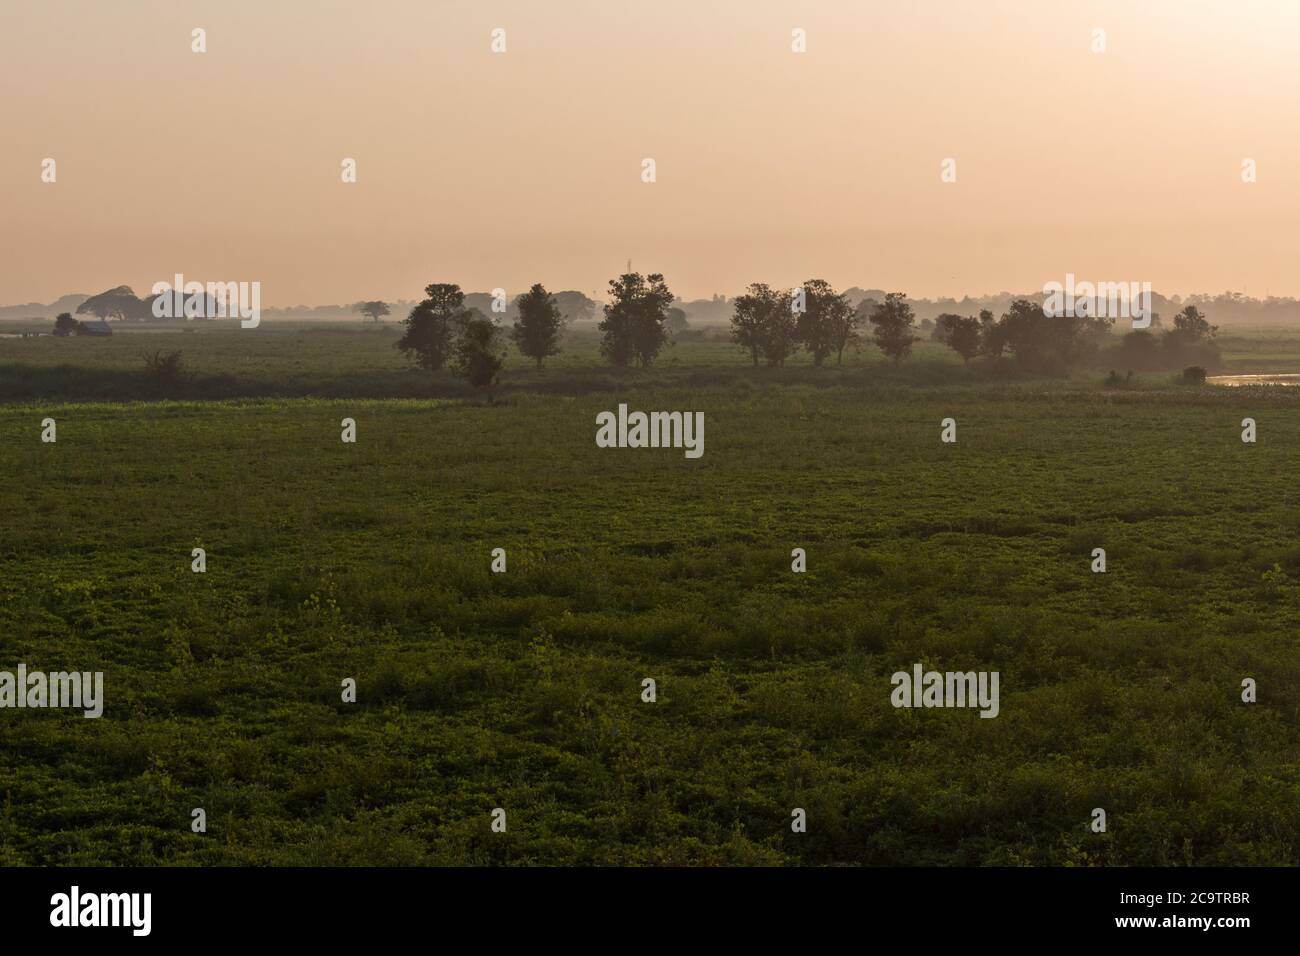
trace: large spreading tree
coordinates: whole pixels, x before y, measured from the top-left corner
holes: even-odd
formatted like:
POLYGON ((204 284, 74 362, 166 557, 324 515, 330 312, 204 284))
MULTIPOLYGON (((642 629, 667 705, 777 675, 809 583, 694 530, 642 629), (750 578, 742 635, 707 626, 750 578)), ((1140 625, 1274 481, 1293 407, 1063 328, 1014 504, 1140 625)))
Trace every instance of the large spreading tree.
POLYGON ((86 299, 76 309, 76 314, 93 314, 102 321, 113 319, 120 321, 147 318, 149 314, 143 302, 137 298, 130 286, 119 286, 86 299))
POLYGON ((390 307, 386 302, 379 300, 357 302, 354 306, 353 311, 359 312, 369 317, 373 322, 378 323, 382 317, 390 314, 390 307))

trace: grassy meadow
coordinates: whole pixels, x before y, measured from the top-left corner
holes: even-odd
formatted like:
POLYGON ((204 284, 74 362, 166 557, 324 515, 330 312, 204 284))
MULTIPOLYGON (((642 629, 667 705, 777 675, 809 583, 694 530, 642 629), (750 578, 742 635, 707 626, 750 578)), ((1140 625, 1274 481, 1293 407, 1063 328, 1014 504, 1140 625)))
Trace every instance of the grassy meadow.
MULTIPOLYGON (((104 671, 107 704, 100 720, 61 710, 0 710, 0 865, 305 864, 1243 865, 1300 863, 1300 414, 1300 389, 1177 386, 1168 373, 1105 389, 1097 374, 1053 382, 985 372, 927 344, 896 369, 865 346, 838 368, 755 369, 724 341, 680 341, 653 370, 614 370, 599 364, 594 336, 577 334, 542 371, 514 358, 491 405, 450 376, 408 369, 391 328, 271 326, 254 330, 124 331, 108 339, 0 338, 0 669, 104 671), (892 708, 890 675, 920 662, 928 669, 1000 671, 1002 713, 892 708), (691 462, 677 449, 597 449, 594 417, 623 403, 634 409, 705 412, 705 455, 691 462), (181 348, 192 378, 164 392, 144 375, 140 352, 181 348), (944 417, 957 419, 957 444, 939 442, 944 417), (1258 443, 1240 441, 1242 418, 1258 421, 1258 443), (490 573, 492 548, 507 550, 507 573, 490 573), (340 442, 342 418, 356 419, 357 444, 340 442), (190 572, 192 548, 207 550, 207 573, 190 572), (1094 547, 1107 549, 1107 573, 1089 571, 1094 547), (807 549, 808 573, 791 573, 794 547, 807 549), (641 703, 642 678, 657 680, 658 702, 641 703), (1243 678, 1258 681, 1258 703, 1241 702, 1243 678), (490 832, 493 808, 507 810, 507 833, 490 832), (357 680, 358 703, 342 703, 340 682, 357 680), (40 442, 44 417, 57 420, 57 443, 40 442), (207 810, 207 833, 190 832, 194 807, 207 810), (794 807, 807 810, 807 833, 790 832, 794 807), (1107 810, 1107 833, 1089 829, 1094 807, 1107 810)), ((1300 370, 1300 336, 1225 334, 1226 371, 1300 370)))

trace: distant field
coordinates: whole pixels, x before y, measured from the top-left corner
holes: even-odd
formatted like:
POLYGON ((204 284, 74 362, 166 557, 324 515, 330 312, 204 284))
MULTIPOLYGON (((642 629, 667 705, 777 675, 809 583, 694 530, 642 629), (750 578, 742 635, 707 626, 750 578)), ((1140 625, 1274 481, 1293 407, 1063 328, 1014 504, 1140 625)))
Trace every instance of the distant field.
MULTIPOLYGON (((339 324, 330 327, 279 325, 244 331, 232 326, 193 332, 180 325, 162 332, 127 326, 108 338, 0 338, 0 402, 47 398, 65 401, 178 398, 202 400, 242 397, 474 398, 473 390, 449 372, 432 375, 415 368, 393 345, 400 336, 394 325, 364 327, 339 324), (144 354, 179 350, 190 378, 161 392, 145 375, 144 354)), ((754 369, 746 355, 722 337, 689 337, 665 352, 650 378, 657 383, 673 387, 728 379, 756 384, 802 382, 824 386, 839 382, 880 387, 923 384, 980 384, 1008 379, 965 368, 949 349, 927 342, 917 344, 913 363, 895 370, 871 345, 846 353, 844 366, 814 369, 805 355, 796 356, 784 370, 754 369)), ((576 393, 614 389, 643 378, 636 369, 612 369, 600 358, 598 333, 578 329, 565 337, 564 351, 539 371, 511 349, 499 394, 514 392, 576 393)))
MULTIPOLYGON (((494 407, 450 379, 407 371, 390 331, 273 330, 118 334, 108 340, 0 339, 0 668, 104 670, 108 705, 100 721, 58 711, 0 712, 0 864, 287 863, 1300 864, 1300 501, 1300 390, 1186 388, 1146 375, 1132 389, 990 377, 927 345, 897 370, 866 348, 843 369, 754 370, 727 344, 682 342, 656 370, 616 372, 597 364, 594 337, 579 337, 543 372, 513 364, 494 407), (1000 670, 1002 714, 892 708, 889 675, 919 662, 940 670, 1000 670), (595 448, 595 414, 617 406, 705 412, 705 454, 595 448), (180 347, 195 378, 193 397, 244 394, 225 401, 93 402, 120 387, 143 399, 141 350, 180 347), (940 444, 939 421, 957 418, 958 444, 940 444), (790 572, 791 548, 807 548, 809 573, 790 572), (508 810, 508 833, 488 832, 492 808, 508 810), (641 678, 658 680, 659 702, 640 703, 641 678), (341 418, 357 420, 358 444, 339 442, 341 418), (1107 549, 1108 573, 1089 573, 1090 551, 1107 549), (192 807, 207 809, 208 833, 190 833, 192 807), (207 574, 189 571, 191 548, 207 549, 207 574), (1108 833, 1089 832, 1092 808, 1107 809, 1108 833), (793 807, 808 810, 808 833, 790 833, 793 807), (1258 420, 1258 444, 1240 442, 1244 416, 1258 420), (1240 702, 1242 678, 1258 681, 1259 703, 1240 702), (344 677, 357 678, 359 703, 340 702, 344 677), (44 417, 58 420, 57 444, 39 442, 44 417), (494 547, 507 549, 508 572, 489 573, 494 547)), ((1271 371, 1300 367, 1300 340, 1234 338, 1229 368, 1265 370, 1263 355, 1290 341, 1271 371)))
POLYGON ((1290 331, 1280 331, 1276 329, 1234 329, 1221 335, 1218 342, 1226 369, 1243 373, 1256 372, 1277 372, 1300 371, 1300 336, 1290 331))
MULTIPOLYGON (((233 323, 171 323, 164 327, 124 324, 109 338, 12 338, 4 335, 47 329, 48 324, 0 322, 0 402, 48 398, 68 400, 264 397, 353 397, 392 398, 469 397, 473 392, 448 373, 432 377, 415 369, 393 346, 399 336, 398 322, 378 326, 355 323, 300 324, 264 322, 257 330, 242 330, 233 323), (162 394, 145 377, 143 355, 180 350, 190 379, 162 394)), ((869 387, 923 384, 960 387, 1012 381, 1019 377, 1010 363, 993 373, 975 363, 967 370, 952 350, 924 339, 915 345, 912 359, 896 370, 867 342, 846 351, 843 366, 813 370, 806 354, 796 355, 785 370, 752 369, 746 354, 726 340, 725 330, 715 327, 694 331, 665 352, 656 368, 658 381, 675 384, 739 377, 761 383, 847 384, 869 387)), ((511 349, 502 386, 505 391, 571 393, 619 386, 636 373, 611 369, 600 360, 598 333, 588 326, 569 331, 562 351, 540 372, 511 349)), ((1235 329, 1220 334, 1224 373, 1300 372, 1300 334, 1268 329, 1235 329)), ((1099 384, 1109 366, 1103 361, 1099 370, 1077 373, 1075 383, 1099 384)), ((1175 372, 1136 374, 1137 383, 1169 384, 1175 372)))

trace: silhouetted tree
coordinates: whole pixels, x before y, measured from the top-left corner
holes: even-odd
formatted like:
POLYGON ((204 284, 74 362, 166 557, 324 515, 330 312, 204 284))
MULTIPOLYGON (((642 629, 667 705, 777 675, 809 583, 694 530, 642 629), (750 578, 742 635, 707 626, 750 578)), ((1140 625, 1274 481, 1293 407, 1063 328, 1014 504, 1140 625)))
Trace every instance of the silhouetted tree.
POLYGON ((1174 328, 1168 335, 1177 336, 1189 343, 1197 343, 1213 338, 1218 331, 1218 327, 1210 325, 1205 316, 1199 311, 1195 305, 1188 305, 1173 318, 1174 328))
POLYGON ((93 314, 102 321, 110 319, 124 320, 142 317, 143 303, 136 297, 130 286, 119 286, 89 298, 76 308, 76 314, 93 314))
POLYGON ((981 333, 980 338, 980 353, 993 358, 1001 358, 1005 348, 1005 330, 995 318, 991 310, 983 309, 979 315, 981 333))
POLYGON ((968 364, 970 359, 979 354, 981 349, 981 327, 980 320, 973 316, 962 317, 954 316, 950 326, 947 344, 963 358, 964 363, 968 364))
POLYGON ((763 283, 753 283, 748 288, 747 292, 733 299, 733 313, 730 320, 730 338, 739 346, 749 351, 754 367, 758 366, 763 347, 769 311, 781 307, 780 296, 763 283))
POLYGON ((425 290, 427 297, 413 308, 404 323, 404 334, 394 346, 409 356, 413 356, 418 366, 428 370, 442 369, 449 358, 456 338, 473 313, 464 306, 464 295, 457 284, 430 284, 425 290))
POLYGON ((954 324, 962 318, 959 314, 944 313, 937 316, 934 322, 934 326, 930 336, 931 340, 948 346, 954 324))
POLYGON ((1097 347, 1098 342, 1113 324, 1113 319, 1087 316, 1048 316, 1040 303, 1018 298, 999 322, 1003 344, 1014 354, 1017 364, 1037 371, 1059 373, 1078 363, 1097 347))
POLYGON ((62 312, 56 318, 53 334, 57 336, 67 336, 75 334, 80 334, 80 328, 81 324, 68 312, 62 312))
POLYGON ((1009 309, 1001 318, 999 324, 1003 330, 1003 341, 1020 365, 1041 368, 1047 367, 1049 358, 1056 352, 1054 341, 1057 334, 1052 323, 1058 323, 1063 326, 1072 320, 1072 316, 1053 317, 1046 314, 1040 304, 1029 300, 1019 299, 1012 302, 1009 309))
POLYGON ((826 319, 831 335, 831 341, 837 355, 837 365, 842 364, 842 358, 845 348, 859 339, 857 328, 858 322, 858 314, 845 294, 836 294, 826 302, 826 319))
POLYGON ((877 305, 868 319, 874 327, 873 340, 877 347, 896 364, 909 355, 915 337, 912 333, 914 320, 914 315, 904 293, 888 293, 884 302, 877 305))
POLYGON ((465 321, 453 347, 452 369, 465 378, 474 389, 487 389, 488 401, 492 401, 491 389, 495 385, 504 362, 504 348, 501 338, 501 329, 491 320, 479 313, 465 321))
POLYGON ((1196 306, 1190 304, 1174 316, 1173 328, 1164 333, 1161 344, 1164 353, 1155 367, 1178 368, 1183 366, 1216 367, 1220 360, 1220 353, 1213 343, 1213 339, 1217 332, 1217 327, 1210 324, 1196 306))
POLYGON ((832 351, 837 354, 837 361, 842 361, 842 353, 847 344, 856 337, 856 313, 846 295, 836 292, 829 283, 821 279, 810 279, 802 283, 805 311, 796 314, 796 334, 798 342, 812 354, 814 365, 821 366, 832 351))
POLYGON ((514 323, 511 337, 522 354, 535 360, 537 368, 541 369, 545 357, 560 352, 558 343, 563 321, 560 311, 554 297, 540 283, 536 283, 525 293, 517 297, 515 302, 518 318, 514 323))
POLYGON ((763 282, 749 285, 746 293, 733 299, 733 314, 731 320, 731 339, 750 352, 753 363, 756 367, 761 357, 770 368, 783 366, 786 359, 797 350, 796 331, 796 315, 792 310, 790 298, 782 292, 773 289, 763 282))
POLYGON ((390 308, 388 304, 380 300, 366 301, 359 302, 354 305, 353 311, 361 313, 369 317, 373 322, 378 323, 382 317, 390 314, 390 308))
POLYGON ((642 367, 650 366, 669 337, 666 324, 673 297, 661 274, 642 275, 638 273, 627 273, 608 283, 612 301, 604 306, 604 317, 598 326, 602 333, 601 351, 615 366, 626 366, 636 361, 642 367))

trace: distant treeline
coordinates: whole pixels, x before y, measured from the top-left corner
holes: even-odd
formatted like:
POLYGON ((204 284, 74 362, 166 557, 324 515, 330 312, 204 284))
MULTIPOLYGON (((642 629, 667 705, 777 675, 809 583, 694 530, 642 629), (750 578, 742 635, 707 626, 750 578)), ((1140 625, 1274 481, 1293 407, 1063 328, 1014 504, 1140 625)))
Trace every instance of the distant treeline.
MULTIPOLYGON (((66 295, 48 305, 37 303, 0 307, 0 319, 37 319, 50 317, 65 312, 82 315, 92 315, 103 321, 142 322, 160 321, 152 312, 157 295, 138 297, 130 286, 122 285, 92 296, 82 294, 66 295)), ((361 312, 376 320, 383 315, 406 313, 418 303, 410 300, 399 300, 387 303, 376 300, 344 304, 261 308, 261 318, 272 320, 334 320, 350 318, 361 312), (365 311, 364 307, 377 302, 386 308, 378 316, 365 311)), ((567 290, 554 293, 555 300, 566 322, 594 321, 600 305, 581 292, 567 290)), ((466 293, 465 304, 486 314, 491 313, 494 296, 490 293, 466 293)), ((200 311, 207 315, 216 314, 217 302, 205 293, 200 311)), ((513 319, 515 306, 512 300, 508 305, 507 319, 513 319)))
POLYGON ((1049 315, 1041 300, 1015 299, 1000 316, 985 308, 976 315, 945 313, 917 325, 916 316, 904 292, 885 293, 880 300, 865 297, 856 305, 822 279, 811 279, 787 292, 757 282, 732 302, 731 339, 748 352, 755 366, 781 367, 796 351, 807 351, 816 366, 822 366, 832 354, 840 364, 845 349, 868 338, 894 364, 908 358, 919 331, 956 352, 967 364, 976 357, 995 362, 1008 357, 1025 370, 1057 376, 1075 369, 1110 363, 1133 371, 1217 366, 1219 354, 1211 342, 1217 331, 1195 304, 1183 307, 1166 330, 1158 313, 1151 315, 1150 328, 1130 331, 1115 344, 1112 334, 1115 319, 1088 315, 1049 315))
MULTIPOLYGON (((976 315, 944 313, 919 325, 905 294, 897 291, 856 303, 821 279, 811 279, 788 291, 757 282, 731 302, 730 338, 748 353, 753 365, 780 368, 796 353, 807 352, 815 366, 842 362, 845 350, 868 340, 896 365, 909 357, 914 343, 925 336, 957 353, 967 365, 976 358, 994 364, 1005 360, 1036 374, 1061 375, 1078 368, 1110 364, 1129 370, 1204 368, 1219 364, 1213 339, 1217 331, 1195 304, 1183 307, 1166 329, 1158 314, 1150 314, 1150 328, 1131 331, 1115 342, 1112 318, 1075 314, 1049 315, 1039 300, 1015 299, 1000 317, 985 308, 976 315)), ((475 306, 456 284, 428 285, 426 299, 411 308, 398 346, 425 369, 454 368, 476 387, 491 388, 504 364, 504 327, 475 306)), ((609 298, 599 325, 602 354, 611 365, 649 367, 686 322, 662 274, 626 273, 609 282, 609 298)), ((564 320, 554 296, 539 283, 507 304, 502 296, 486 303, 492 311, 514 316, 508 334, 522 354, 541 364, 559 351, 564 320)), ((384 303, 369 303, 362 307, 373 311, 384 303)))
MULTIPOLYGON (((1239 324, 1300 326, 1300 299, 1284 297, 1251 298, 1231 291, 1215 295, 1201 294, 1167 297, 1153 292, 1152 307, 1159 313, 1171 316, 1192 304, 1223 326, 1239 324)), ((88 301, 99 300, 123 306, 122 318, 137 321, 152 321, 152 297, 137 298, 128 286, 120 286, 99 295, 69 294, 49 304, 33 303, 0 307, 0 319, 50 318, 64 311, 75 313, 88 301)), ((1008 312, 1016 300, 1042 301, 1042 293, 1014 294, 1004 292, 987 296, 937 299, 907 298, 918 323, 932 322, 943 314, 977 315, 986 310, 998 315, 1008 312)), ((685 300, 675 297, 673 305, 694 328, 711 325, 723 327, 729 325, 737 297, 718 294, 706 299, 685 300)), ((353 317, 362 303, 265 307, 260 312, 268 320, 335 320, 353 317)), ((581 292, 570 290, 553 293, 566 322, 595 322, 600 316, 602 303, 581 292)), ((886 290, 849 287, 843 293, 855 309, 864 300, 883 301, 886 290)), ((494 297, 490 292, 464 293, 467 306, 488 314, 494 297)), ((417 303, 410 300, 388 301, 393 315, 404 315, 417 303)), ((513 299, 505 318, 515 319, 513 299)), ((101 318, 117 318, 116 313, 101 318)))
MULTIPOLYGON (((1300 327, 1300 299, 1284 297, 1253 298, 1232 292, 1224 292, 1216 295, 1202 294, 1168 297, 1152 293, 1152 308, 1161 314, 1170 316, 1193 304, 1203 313, 1213 315, 1219 324, 1288 325, 1300 327)), ((1045 296, 1040 292, 1018 294, 1004 293, 975 297, 930 299, 909 297, 907 301, 918 323, 933 321, 943 314, 977 315, 984 310, 999 315, 1009 311, 1013 302, 1020 300, 1042 302, 1045 296)), ((683 309, 693 326, 708 325, 728 325, 737 296, 714 295, 711 299, 677 301, 676 305, 683 309)), ((887 290, 850 287, 843 293, 855 309, 864 300, 883 301, 887 290)))
MULTIPOLYGON (((1113 318, 1083 314, 1049 314, 1041 300, 1014 299, 1000 316, 986 308, 973 315, 949 312, 919 322, 905 293, 891 292, 854 301, 822 279, 809 279, 789 291, 756 282, 730 302, 730 339, 747 352, 754 366, 781 367, 796 353, 807 352, 814 366, 842 362, 845 350, 868 341, 896 365, 910 357, 914 343, 923 337, 952 349, 967 364, 976 359, 995 364, 1007 359, 1026 371, 1053 376, 1100 365, 1132 371, 1216 367, 1220 359, 1213 342, 1217 329, 1196 304, 1185 305, 1167 326, 1153 307, 1148 314, 1149 328, 1128 331, 1116 342, 1113 318)), ((490 294, 465 294, 456 283, 434 283, 425 288, 426 298, 410 306, 397 347, 427 370, 453 369, 490 395, 504 365, 506 338, 541 368, 546 358, 559 352, 562 331, 568 321, 593 318, 594 302, 578 293, 551 293, 540 283, 509 300, 502 289, 490 294)), ((688 322, 661 274, 626 273, 609 282, 609 301, 601 307, 601 353, 611 365, 649 367, 688 322)), ((151 314, 149 299, 137 299, 128 287, 118 287, 84 301, 76 311, 128 322, 151 314)), ((358 301, 351 309, 377 322, 393 310, 384 300, 358 301)), ((88 332, 64 312, 55 327, 58 335, 88 332)))
MULTIPOLYGON (((403 335, 395 345, 423 368, 431 371, 449 367, 476 388, 486 389, 489 397, 504 364, 505 337, 509 337, 521 353, 542 368, 545 358, 558 353, 566 318, 560 306, 560 297, 536 282, 527 292, 507 302, 501 293, 479 301, 488 311, 471 304, 477 297, 465 294, 456 283, 434 283, 425 288, 426 298, 414 306, 403 323, 403 335), (494 316, 498 315, 512 321, 508 331, 494 316)), ((674 299, 661 274, 627 273, 608 283, 611 301, 604 305, 598 327, 601 332, 601 354, 614 366, 650 366, 674 333, 686 327, 685 313, 672 305, 674 299)), ((383 304, 367 303, 364 308, 383 304)))

